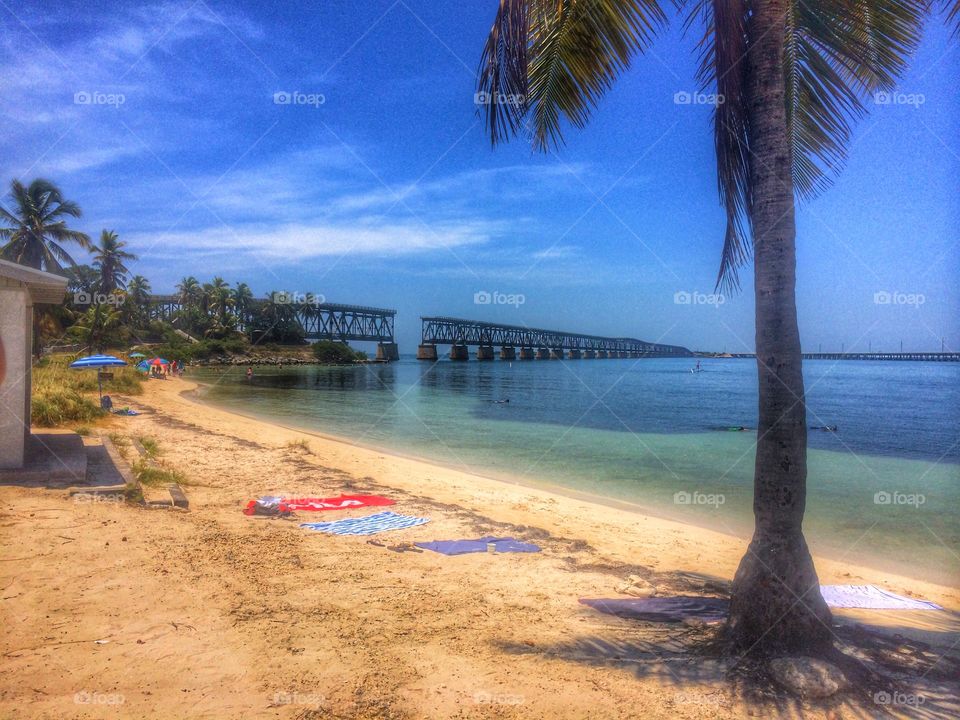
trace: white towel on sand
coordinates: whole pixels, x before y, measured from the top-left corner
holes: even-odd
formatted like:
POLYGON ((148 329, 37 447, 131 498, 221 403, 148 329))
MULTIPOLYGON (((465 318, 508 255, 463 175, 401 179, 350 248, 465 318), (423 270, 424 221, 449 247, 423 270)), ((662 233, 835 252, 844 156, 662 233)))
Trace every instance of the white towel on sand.
POLYGON ((877 587, 873 585, 822 585, 820 589, 822 595, 828 606, 838 608, 888 609, 903 610, 942 610, 943 608, 932 602, 904 597, 877 587))

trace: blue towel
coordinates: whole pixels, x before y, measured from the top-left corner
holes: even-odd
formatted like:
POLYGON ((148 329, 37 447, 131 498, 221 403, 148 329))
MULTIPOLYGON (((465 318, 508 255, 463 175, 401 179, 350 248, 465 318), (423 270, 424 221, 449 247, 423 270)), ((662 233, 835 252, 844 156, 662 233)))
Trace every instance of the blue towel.
POLYGON ((518 552, 525 553, 541 552, 537 545, 520 542, 512 538, 485 537, 475 540, 461 540, 414 543, 418 547, 449 555, 453 555, 486 552, 488 544, 492 543, 496 553, 518 552))
POLYGON ((343 535, 369 535, 384 531, 404 529, 428 523, 430 518, 425 518, 401 515, 388 511, 358 518, 350 518, 327 522, 303 523, 300 527, 311 529, 330 534, 343 535))

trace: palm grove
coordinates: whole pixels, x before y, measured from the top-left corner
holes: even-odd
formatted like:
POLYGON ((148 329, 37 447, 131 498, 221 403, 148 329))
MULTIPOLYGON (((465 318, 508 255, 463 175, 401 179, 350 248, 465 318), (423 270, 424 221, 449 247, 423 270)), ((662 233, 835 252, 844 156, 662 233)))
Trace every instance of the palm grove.
POLYGON ((261 342, 303 344, 303 332, 290 305, 282 303, 255 303, 250 287, 241 282, 232 287, 220 276, 204 284, 192 276, 183 278, 175 289, 179 307, 170 324, 156 320, 150 311, 151 285, 143 275, 132 275, 127 265, 138 259, 113 230, 103 230, 96 244, 86 234, 69 226, 83 215, 78 203, 65 199, 59 187, 48 180, 36 179, 26 185, 13 179, 7 204, 0 207, 0 258, 68 277, 68 291, 65 306, 48 308, 37 314, 37 343, 42 338, 71 337, 96 350, 150 340, 181 346, 180 355, 201 350, 219 350, 227 347, 242 348, 244 341, 237 328, 242 327, 261 342), (183 336, 175 333, 174 329, 209 342, 188 349, 183 336), (90 253, 89 264, 78 263, 72 254, 78 250, 90 253))

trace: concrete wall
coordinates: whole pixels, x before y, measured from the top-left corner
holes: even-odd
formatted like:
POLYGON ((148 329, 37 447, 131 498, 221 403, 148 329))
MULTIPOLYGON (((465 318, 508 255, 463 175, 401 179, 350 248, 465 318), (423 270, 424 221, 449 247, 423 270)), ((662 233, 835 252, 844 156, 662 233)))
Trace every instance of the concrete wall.
POLYGON ((0 278, 0 372, 0 469, 20 468, 24 463, 24 452, 30 424, 30 380, 32 337, 32 301, 25 285, 0 278))

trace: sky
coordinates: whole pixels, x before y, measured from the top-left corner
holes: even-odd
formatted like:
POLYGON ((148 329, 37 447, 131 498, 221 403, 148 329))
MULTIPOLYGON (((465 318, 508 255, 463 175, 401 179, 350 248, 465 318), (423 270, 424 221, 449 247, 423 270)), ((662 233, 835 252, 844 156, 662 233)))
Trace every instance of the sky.
MULTIPOLYGON (((258 3, 193 0, 148 3, 0 1, 0 182, 49 178, 84 209, 75 226, 96 238, 104 228, 114 230, 140 258, 130 269, 149 278, 155 292, 171 292, 184 275, 247 282, 259 297, 275 290, 323 296, 327 301, 394 308, 401 352, 412 352, 419 339, 420 316, 445 315, 678 344, 697 350, 753 351, 752 273, 745 269, 742 293, 720 297, 713 292, 725 222, 717 194, 709 104, 695 97, 695 35, 684 36, 676 19, 602 100, 586 129, 567 128, 563 147, 537 154, 523 138, 492 149, 475 105, 475 75, 482 46, 497 6, 495 0, 451 3, 407 1, 258 3)), ((856 126, 847 165, 829 192, 798 208, 798 305, 804 350, 960 350, 960 93, 960 45, 934 17, 896 95, 869 103, 869 115, 856 126)))

